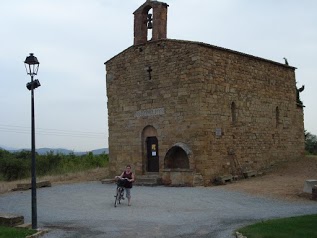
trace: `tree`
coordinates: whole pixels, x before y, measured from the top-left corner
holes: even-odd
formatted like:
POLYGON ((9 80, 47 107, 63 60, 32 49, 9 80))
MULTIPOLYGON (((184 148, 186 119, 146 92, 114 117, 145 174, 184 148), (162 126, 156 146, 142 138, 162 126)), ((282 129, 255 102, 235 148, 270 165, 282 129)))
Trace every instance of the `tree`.
POLYGON ((311 154, 316 154, 317 156, 317 136, 312 134, 309 132, 305 131, 305 150, 311 154))

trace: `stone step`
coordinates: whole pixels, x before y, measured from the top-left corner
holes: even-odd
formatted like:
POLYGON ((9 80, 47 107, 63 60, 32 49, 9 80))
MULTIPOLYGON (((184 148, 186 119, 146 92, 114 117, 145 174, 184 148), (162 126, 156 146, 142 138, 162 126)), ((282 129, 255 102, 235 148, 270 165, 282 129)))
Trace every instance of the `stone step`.
POLYGON ((143 186, 156 186, 161 184, 161 180, 158 174, 147 174, 145 175, 137 176, 134 185, 143 186))
POLYGON ((23 224, 24 224, 24 217, 19 215, 9 214, 0 213, 0 226, 13 227, 23 224))

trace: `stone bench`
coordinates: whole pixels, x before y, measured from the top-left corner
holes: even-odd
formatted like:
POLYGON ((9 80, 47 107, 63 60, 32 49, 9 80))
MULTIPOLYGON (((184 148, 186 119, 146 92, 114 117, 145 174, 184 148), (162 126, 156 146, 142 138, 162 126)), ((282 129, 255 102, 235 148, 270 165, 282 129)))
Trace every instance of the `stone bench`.
POLYGON ((24 224, 24 217, 22 216, 10 214, 6 214, 0 213, 0 226, 11 227, 13 227, 24 224))
POLYGON ((317 180, 313 179, 309 179, 311 180, 306 180, 304 184, 304 187, 303 192, 308 193, 312 194, 310 193, 312 193, 312 187, 313 189, 314 185, 317 185, 317 180))
MULTIPOLYGON (((24 183, 20 184, 17 184, 17 187, 12 190, 14 191, 18 191, 31 189, 32 188, 32 184, 30 183, 24 183)), ((36 185, 37 188, 47 187, 51 187, 51 182, 49 181, 39 181, 41 182, 37 182, 36 185)))

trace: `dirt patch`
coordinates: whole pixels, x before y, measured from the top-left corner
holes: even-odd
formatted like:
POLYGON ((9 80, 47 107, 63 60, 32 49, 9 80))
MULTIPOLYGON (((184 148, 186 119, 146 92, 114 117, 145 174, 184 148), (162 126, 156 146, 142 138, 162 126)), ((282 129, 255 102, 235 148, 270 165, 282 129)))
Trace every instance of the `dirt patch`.
MULTIPOLYGON (((99 181, 107 177, 108 177, 108 168, 98 168, 90 170, 76 173, 71 173, 63 175, 37 177, 37 181, 42 181, 46 180, 50 181, 52 185, 57 184, 61 184, 76 183, 90 181, 99 181)), ((6 182, 0 181, 0 194, 5 193, 10 191, 14 188, 16 188, 16 185, 20 183, 30 183, 30 179, 26 179, 22 180, 19 180, 10 182, 6 182)))
POLYGON ((305 200, 310 199, 311 195, 303 193, 304 182, 309 179, 317 179, 317 156, 307 156, 296 161, 286 162, 280 163, 275 165, 263 175, 246 179, 240 180, 226 185, 226 188, 234 190, 247 192, 252 194, 271 197, 281 198, 289 200, 305 200))

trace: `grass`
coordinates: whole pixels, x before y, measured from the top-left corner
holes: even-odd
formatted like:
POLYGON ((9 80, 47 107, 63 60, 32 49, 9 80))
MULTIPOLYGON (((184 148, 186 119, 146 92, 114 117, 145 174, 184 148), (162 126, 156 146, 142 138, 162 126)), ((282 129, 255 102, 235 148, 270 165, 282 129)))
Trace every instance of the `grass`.
POLYGON ((285 218, 279 219, 275 219, 262 222, 247 226, 238 230, 241 233, 249 238, 309 238, 317 238, 317 214, 312 215, 308 215, 296 217, 285 218))
POLYGON ((35 234, 36 232, 35 230, 27 229, 18 228, 6 227, 1 227, 0 225, 0 238, 24 238, 29 235, 35 234))

